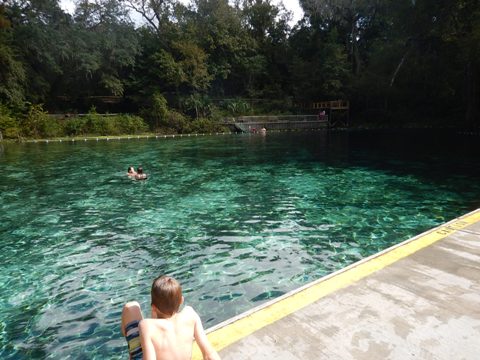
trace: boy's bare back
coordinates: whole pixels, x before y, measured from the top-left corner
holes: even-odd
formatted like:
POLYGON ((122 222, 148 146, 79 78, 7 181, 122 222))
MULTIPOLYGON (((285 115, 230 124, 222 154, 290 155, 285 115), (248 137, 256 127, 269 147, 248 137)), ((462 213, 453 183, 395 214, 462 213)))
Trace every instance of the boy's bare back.
POLYGON ((203 328, 200 316, 188 305, 182 311, 178 311, 184 302, 181 285, 174 278, 164 275, 156 278, 153 282, 151 290, 151 301, 152 319, 144 319, 138 302, 129 302, 123 307, 121 325, 122 333, 126 338, 131 359, 148 359, 191 360, 193 340, 195 340, 205 360, 220 360, 219 356, 210 343, 203 328))
POLYGON ((193 340, 196 340, 199 347, 202 352, 204 359, 213 360, 220 359, 218 355, 208 341, 201 322, 200 318, 193 308, 186 306, 183 310, 168 318, 156 319, 145 319, 141 321, 139 326, 141 343, 143 354, 145 360, 152 359, 191 360, 193 340))

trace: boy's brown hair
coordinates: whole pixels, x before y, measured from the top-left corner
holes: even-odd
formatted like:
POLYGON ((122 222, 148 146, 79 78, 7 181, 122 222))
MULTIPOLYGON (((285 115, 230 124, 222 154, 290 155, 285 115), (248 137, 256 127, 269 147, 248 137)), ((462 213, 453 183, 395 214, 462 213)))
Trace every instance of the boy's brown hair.
POLYGON ((182 302, 182 289, 180 285, 174 278, 167 276, 160 276, 155 279, 152 285, 151 292, 152 305, 155 305, 158 310, 161 314, 157 315, 162 315, 171 316, 177 312, 182 302))

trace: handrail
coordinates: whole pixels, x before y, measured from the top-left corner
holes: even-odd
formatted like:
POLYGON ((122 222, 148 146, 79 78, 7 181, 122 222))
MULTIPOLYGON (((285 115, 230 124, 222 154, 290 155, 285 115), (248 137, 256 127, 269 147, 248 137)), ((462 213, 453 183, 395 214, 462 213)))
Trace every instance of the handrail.
MULTIPOLYGON (((289 121, 301 122, 318 121, 320 120, 318 115, 279 115, 277 116, 241 116, 235 119, 235 122, 245 123, 248 122, 266 122, 264 123, 273 122, 291 122, 289 121)), ((326 116, 321 120, 327 120, 326 116)))
POLYGON ((333 101, 326 101, 316 102, 312 103, 312 108, 315 109, 349 109, 349 101, 347 100, 335 100, 333 101))

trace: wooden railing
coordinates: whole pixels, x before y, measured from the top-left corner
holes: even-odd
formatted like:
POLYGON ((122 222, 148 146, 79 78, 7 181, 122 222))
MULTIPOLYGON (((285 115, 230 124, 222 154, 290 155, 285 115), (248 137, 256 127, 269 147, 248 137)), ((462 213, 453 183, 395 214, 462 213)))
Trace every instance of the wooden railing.
POLYGON ((255 133, 264 128, 268 130, 297 130, 320 129, 328 128, 329 124, 327 115, 320 116, 318 115, 267 115, 265 116, 242 116, 235 118, 225 118, 223 124, 237 131, 248 133, 255 133))
POLYGON ((349 101, 347 100, 335 100, 333 101, 328 101, 316 102, 312 103, 312 108, 315 109, 327 109, 338 110, 345 109, 345 110, 349 109, 349 101))
POLYGON ((235 119, 235 122, 247 123, 256 122, 268 123, 269 122, 299 122, 318 121, 319 119, 318 115, 279 115, 271 116, 265 115, 267 116, 241 116, 235 119))

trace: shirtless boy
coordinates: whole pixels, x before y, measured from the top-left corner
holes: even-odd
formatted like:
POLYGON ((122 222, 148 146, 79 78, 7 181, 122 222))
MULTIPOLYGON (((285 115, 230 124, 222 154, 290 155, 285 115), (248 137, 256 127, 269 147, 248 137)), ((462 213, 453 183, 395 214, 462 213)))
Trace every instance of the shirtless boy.
POLYGON ((151 301, 152 319, 144 319, 138 302, 130 302, 125 305, 122 312, 122 333, 127 339, 131 359, 142 359, 142 352, 144 360, 155 359, 184 360, 191 360, 193 340, 197 342, 205 360, 221 360, 218 354, 212 347, 203 328, 200 318, 191 306, 186 306, 182 311, 178 311, 184 300, 180 284, 173 277, 161 276, 153 281, 151 292, 151 301))
POLYGON ((144 173, 143 172, 143 168, 138 166, 137 171, 135 175, 135 179, 138 180, 143 180, 147 179, 147 175, 144 173))

